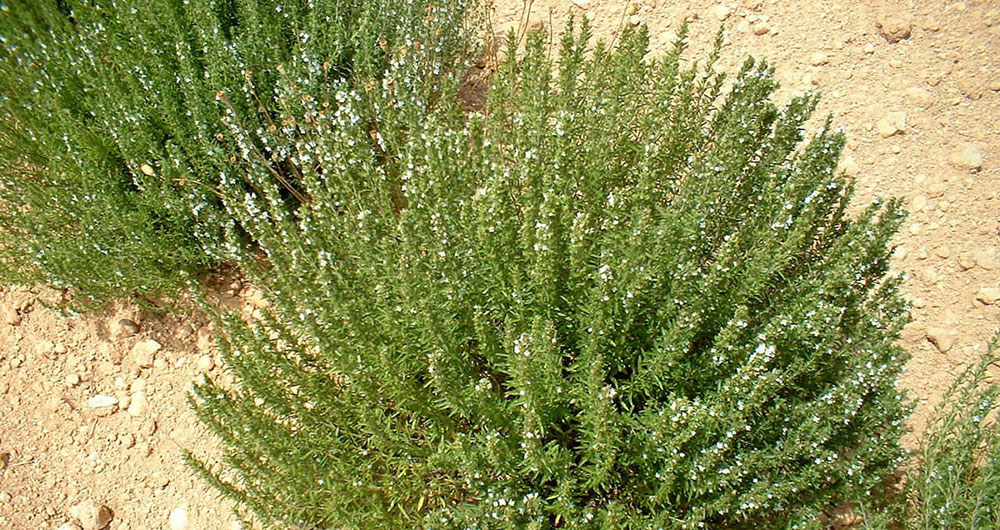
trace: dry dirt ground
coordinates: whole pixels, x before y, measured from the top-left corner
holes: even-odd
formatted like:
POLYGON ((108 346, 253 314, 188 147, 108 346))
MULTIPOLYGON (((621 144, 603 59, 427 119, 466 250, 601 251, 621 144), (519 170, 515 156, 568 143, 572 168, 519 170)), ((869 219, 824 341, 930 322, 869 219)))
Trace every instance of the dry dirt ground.
MULTIPOLYGON (((525 6, 518 0, 498 0, 491 16, 496 31, 545 23, 557 43, 562 22, 571 11, 590 19, 598 37, 609 41, 626 25, 647 25, 654 56, 669 47, 683 19, 691 21, 690 57, 702 57, 720 24, 727 30, 721 67, 732 72, 747 55, 770 59, 782 84, 778 101, 805 90, 820 90, 824 95, 819 114, 832 113, 849 136, 842 169, 857 177, 859 205, 877 196, 904 197, 911 213, 898 238, 894 269, 910 276, 904 291, 913 303, 913 321, 904 332, 902 345, 912 356, 902 382, 918 405, 906 443, 912 445, 929 412, 955 375, 985 350, 987 341, 1000 326, 1000 50, 1000 2, 918 0, 735 0, 727 2, 535 0, 527 23, 520 18, 525 6)), ((71 507, 90 499, 112 510, 111 529, 237 529, 227 504, 190 475, 180 459, 182 447, 209 454, 214 446, 185 403, 185 389, 202 370, 221 371, 207 323, 123 305, 81 317, 66 317, 46 307, 59 294, 10 288, 0 293, 0 529, 55 529, 72 520, 71 507), (93 407, 97 394, 118 400, 113 407, 93 407)), ((227 303, 251 309, 255 300, 242 286, 223 284, 217 288, 227 303)))

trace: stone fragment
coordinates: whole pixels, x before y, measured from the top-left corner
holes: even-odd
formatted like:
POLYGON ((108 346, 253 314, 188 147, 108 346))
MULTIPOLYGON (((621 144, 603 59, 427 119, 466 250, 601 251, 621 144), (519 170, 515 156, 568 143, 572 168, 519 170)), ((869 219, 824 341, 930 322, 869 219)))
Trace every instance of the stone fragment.
POLYGON ((214 350, 216 345, 214 335, 208 327, 202 327, 197 332, 196 347, 200 353, 208 353, 214 350))
POLYGON ((973 75, 965 75, 959 77, 956 83, 957 87, 961 93, 969 99, 976 100, 980 99, 985 93, 987 89, 986 84, 977 77, 973 75))
POLYGON ((890 112, 883 118, 876 123, 876 130, 881 137, 886 138, 905 132, 907 125, 906 121, 907 117, 906 113, 902 111, 890 112))
POLYGON ((927 206, 928 202, 928 198, 924 195, 915 195, 911 201, 910 207, 910 211, 914 213, 918 212, 922 210, 927 206))
POLYGON ((137 323, 130 319, 123 318, 121 319, 117 319, 109 326, 109 330, 114 338, 124 338, 133 336, 138 333, 140 329, 137 323))
POLYGON ((180 507, 171 511, 169 515, 168 523, 170 530, 186 530, 188 527, 188 517, 186 508, 180 507))
POLYGON ((770 33, 771 29, 768 23, 763 21, 759 21, 751 26, 751 30, 755 35, 760 36, 770 33))
POLYGON ((988 270, 994 270, 1000 267, 1000 258, 998 258, 998 253, 995 247, 979 249, 974 256, 975 263, 981 268, 988 270))
POLYGON ((17 309, 8 305, 0 306, 0 322, 7 325, 15 326, 21 323, 21 317, 17 309))
POLYGON ((54 352, 55 344, 50 341, 42 339, 35 343, 34 348, 36 354, 40 356, 48 357, 54 352))
POLYGON ((967 253, 963 253, 958 256, 958 263, 961 269, 964 271, 970 270, 976 266, 976 262, 973 256, 967 253))
POLYGON ((712 14, 720 21, 726 20, 731 14, 731 9, 725 5, 720 4, 715 6, 711 9, 712 14))
POLYGON ((11 459, 11 454, 8 452, 0 452, 0 471, 4 471, 9 467, 11 459))
POLYGON ((927 108, 935 101, 931 93, 924 89, 916 86, 912 86, 907 88, 904 92, 912 105, 921 108, 927 108))
POLYGON ((156 353, 162 349, 162 345, 154 339, 147 339, 136 343, 132 349, 132 355, 137 365, 142 368, 148 368, 154 364, 156 353))
POLYGON ((945 353, 951 349, 955 342, 955 333, 951 330, 935 327, 929 327, 926 331, 926 337, 941 353, 945 353))
POLYGON ((852 177, 857 175, 860 168, 858 163, 857 163, 852 155, 846 155, 840 160, 838 169, 843 172, 848 176, 852 177))
POLYGON ((103 394, 97 394, 88 399, 88 405, 92 408, 108 408, 116 406, 120 401, 115 397, 103 394))
POLYGON ((890 43, 896 43, 901 40, 910 38, 912 28, 912 22, 909 17, 897 14, 890 14, 879 19, 876 23, 876 25, 881 35, 890 43))
POLYGON ((996 287, 982 287, 977 293, 976 297, 977 301, 987 305, 995 305, 1000 299, 1000 288, 996 287))
POLYGON ((130 400, 127 411, 130 416, 137 417, 142 415, 146 412, 148 404, 147 397, 145 391, 137 391, 132 394, 130 400))
POLYGON ((70 508, 70 515, 77 520, 83 530, 101 530, 108 526, 112 518, 111 510, 106 506, 99 504, 92 500, 86 500, 70 508))
POLYGON ((825 65, 829 63, 829 59, 827 55, 823 52, 818 51, 811 54, 809 58, 810 65, 817 66, 825 65))
POLYGON ((927 182, 926 189, 927 193, 930 198, 937 198, 943 196, 947 190, 947 186, 944 180, 938 177, 936 177, 927 182))
POLYGON ((206 372, 211 371, 215 365, 212 356, 208 355, 203 355, 198 358, 197 363, 197 367, 199 371, 206 372))
POLYGON ((964 169, 973 170, 978 170, 982 168, 984 159, 984 154, 981 148, 976 143, 966 142, 958 146, 952 153, 949 158, 949 162, 953 165, 964 169))
POLYGON ((79 375, 75 374, 69 374, 65 377, 64 382, 66 386, 71 388, 76 386, 80 383, 80 379, 79 375))

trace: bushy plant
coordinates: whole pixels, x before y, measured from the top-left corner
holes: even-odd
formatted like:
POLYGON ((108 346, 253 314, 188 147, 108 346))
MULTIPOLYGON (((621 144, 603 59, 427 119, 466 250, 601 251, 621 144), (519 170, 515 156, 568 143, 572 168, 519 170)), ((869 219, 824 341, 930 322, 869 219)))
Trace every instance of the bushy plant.
MULTIPOLYGON (((437 78, 452 76, 467 50, 466 0, 280 0, 3 0, 0 9, 0 279, 74 288, 81 302, 132 293, 169 291, 208 267, 233 258, 232 233, 240 230, 221 207, 221 195, 253 190, 255 183, 246 175, 261 171, 283 183, 282 196, 293 203, 306 200, 297 179, 309 161, 291 161, 289 150, 299 136, 299 123, 278 117, 291 112, 307 119, 300 111, 309 101, 320 112, 339 112, 342 91, 389 82, 407 88, 413 103, 425 108, 437 96, 437 78), (436 60, 419 62, 429 70, 415 71, 406 56, 416 48, 436 60)), ((355 118, 374 131, 381 125, 369 108, 357 108, 355 118)))
POLYGON ((922 440, 915 471, 908 483, 910 516, 907 527, 921 530, 944 529, 977 529, 1000 528, 1000 434, 997 422, 998 399, 1000 387, 996 382, 987 382, 989 366, 997 361, 996 351, 998 336, 992 341, 988 352, 977 365, 971 366, 955 381, 938 408, 922 440))
MULTIPOLYGON (((266 523, 308 528, 769 528, 814 526, 819 509, 862 497, 900 462, 898 440, 906 410, 894 383, 905 357, 895 342, 907 316, 894 277, 888 276, 889 242, 901 219, 898 201, 877 202, 849 216, 852 183, 834 171, 845 138, 827 122, 806 141, 803 127, 817 104, 814 95, 799 96, 780 108, 770 101, 776 87, 771 67, 749 59, 730 88, 713 68, 719 46, 704 67, 682 63, 683 37, 663 59, 648 60, 645 32, 627 32, 615 49, 600 45, 585 54, 590 31, 567 31, 555 66, 540 34, 531 34, 524 56, 511 49, 495 78, 486 113, 466 116, 446 96, 434 112, 395 115, 400 127, 413 131, 384 151, 362 141, 371 132, 343 114, 311 115, 313 131, 296 155, 317 161, 299 180, 308 203, 281 201, 281 181, 261 179, 259 192, 228 198, 226 203, 263 252, 241 262, 268 291, 272 307, 254 322, 228 318, 223 352, 238 384, 201 381, 191 403, 225 448, 220 468, 189 455, 194 466, 222 492, 266 523)), ((366 104, 367 93, 347 90, 342 111, 366 104)))

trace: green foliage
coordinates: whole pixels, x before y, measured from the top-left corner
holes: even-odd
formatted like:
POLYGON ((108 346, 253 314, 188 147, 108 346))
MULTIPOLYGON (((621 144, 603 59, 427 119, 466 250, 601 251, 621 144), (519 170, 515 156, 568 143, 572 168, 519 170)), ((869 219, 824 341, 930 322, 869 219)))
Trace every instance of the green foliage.
MULTIPOLYGON (((299 111, 311 101, 322 112, 338 112, 341 92, 389 80, 411 92, 409 102, 426 106, 438 94, 437 79, 452 75, 468 44, 465 0, 398 2, 394 0, 3 0, 0 9, 0 280, 73 287, 83 302, 136 292, 170 291, 195 274, 234 257, 231 245, 248 243, 221 204, 221 195, 254 188, 253 173, 264 172, 283 183, 282 197, 292 202, 305 200, 297 181, 308 160, 293 160, 289 148, 299 136, 298 123, 279 120, 281 114, 307 115, 299 111), (421 62, 428 70, 410 68, 407 51, 416 48, 436 60, 421 62)), ((354 118, 377 130, 379 122, 366 108, 354 118)))
POLYGON ((466 116, 452 104, 454 87, 433 112, 396 112, 386 121, 412 133, 385 135, 385 148, 365 142, 371 131, 348 118, 353 109, 400 96, 346 89, 340 114, 314 115, 297 155, 319 161, 297 180, 309 202, 281 201, 282 183, 262 173, 254 192, 226 195, 226 204, 266 256, 246 255, 241 263, 270 294, 271 309, 254 322, 228 318, 223 353, 239 384, 229 387, 207 379, 197 384, 191 403, 226 449, 221 469, 188 456, 204 477, 266 523, 304 528, 479 528, 483 529, 768 528, 813 526, 819 509, 863 497, 901 462, 898 441, 906 411, 894 383, 905 357, 895 342, 907 316, 894 277, 888 277, 889 239, 902 219, 898 202, 877 203, 848 216, 852 185, 834 170, 845 138, 827 124, 804 142, 804 124, 817 105, 815 96, 800 96, 781 108, 769 101, 776 87, 771 67, 748 60, 729 91, 713 68, 682 64, 683 38, 665 58, 648 62, 646 34, 627 32, 614 50, 601 45, 586 54, 587 27, 565 36, 557 66, 550 61, 541 34, 531 34, 523 59, 513 49, 497 74, 486 113, 466 116))
POLYGON ((1000 385, 994 382, 986 383, 989 365, 996 363, 997 335, 992 342, 988 352, 977 365, 968 368, 954 383, 936 412, 922 441, 916 470, 908 484, 911 514, 907 526, 916 529, 984 529, 1000 527, 1000 435, 997 423, 997 413, 1000 385))

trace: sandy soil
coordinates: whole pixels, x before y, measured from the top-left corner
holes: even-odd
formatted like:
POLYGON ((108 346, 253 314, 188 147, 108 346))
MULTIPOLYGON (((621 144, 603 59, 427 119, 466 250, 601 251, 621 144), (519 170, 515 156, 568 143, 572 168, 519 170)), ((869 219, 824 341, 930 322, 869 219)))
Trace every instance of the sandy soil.
MULTIPOLYGON (((904 291, 914 304, 913 321, 904 332, 902 344, 912 357, 902 382, 918 405, 906 443, 911 444, 951 379, 985 350, 986 342, 1000 326, 1000 134, 1000 2, 766 0, 673 2, 667 1, 534 0, 528 26, 552 21, 552 37, 558 42, 561 23, 571 10, 590 18, 598 37, 611 40, 624 25, 648 25, 654 56, 669 47, 683 19, 691 22, 691 58, 707 49, 720 23, 727 34, 721 68, 733 71, 747 55, 770 59, 782 84, 779 101, 804 90, 823 91, 820 114, 832 113, 850 137, 842 168, 857 178, 859 204, 879 195, 905 197, 911 214, 898 239, 895 269, 910 276, 904 291)), ((0 292, 0 529, 54 529, 72 520, 71 507, 90 499, 112 510, 111 529, 237 529, 227 504, 191 476, 180 459, 181 447, 211 454, 214 445, 186 405, 185 389, 201 371, 220 371, 208 323, 122 304, 87 316, 67 317, 48 307, 60 293, 9 288, 0 292), (90 401, 99 394, 119 400, 113 407, 92 407, 90 401)), ((518 0, 498 0, 491 15, 498 33, 519 25, 523 4, 518 0)), ((251 310, 256 300, 243 286, 226 281, 216 287, 226 304, 251 310)))

